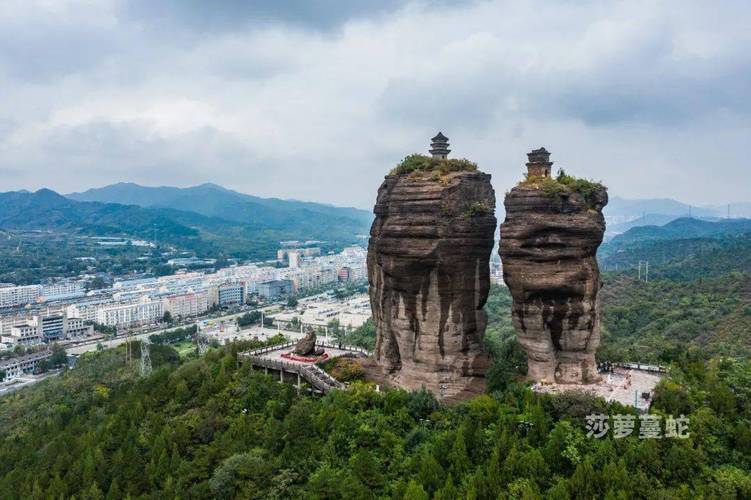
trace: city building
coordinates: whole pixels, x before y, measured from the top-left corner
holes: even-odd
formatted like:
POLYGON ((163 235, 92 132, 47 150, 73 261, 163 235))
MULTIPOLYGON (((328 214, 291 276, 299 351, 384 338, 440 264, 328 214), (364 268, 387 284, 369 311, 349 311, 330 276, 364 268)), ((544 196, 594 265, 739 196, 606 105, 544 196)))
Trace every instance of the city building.
POLYGON ((93 335, 94 331, 93 326, 91 323, 78 318, 72 318, 66 317, 64 336, 68 339, 79 337, 84 337, 93 335))
POLYGON ((0 289, 0 308, 23 306, 23 305, 36 303, 40 297, 42 288, 41 285, 28 285, 24 286, 7 286, 0 289))
POLYGON ((217 304, 221 307, 244 304, 245 302, 245 287, 242 283, 238 282, 236 283, 223 283, 217 287, 217 304))
POLYGON ((85 288, 83 283, 79 281, 63 281, 55 283, 42 285, 40 293, 40 300, 47 301, 60 300, 85 296, 85 288))
POLYGON ((338 272, 338 281, 341 282, 348 282, 352 280, 352 269, 346 266, 341 268, 338 272))
POLYGON ((274 280, 263 282, 258 285, 257 290, 259 296, 268 299, 273 299, 283 295, 291 294, 293 290, 293 285, 292 280, 284 279, 282 280, 274 280))
POLYGON ((93 322, 97 321, 97 314, 101 306, 111 304, 107 301, 100 300, 98 301, 72 304, 66 307, 66 315, 70 318, 77 318, 85 321, 89 321, 93 322))
POLYGON ((106 326, 130 326, 136 324, 150 324, 155 323, 163 317, 163 309, 161 301, 153 301, 145 296, 143 299, 136 303, 120 304, 100 307, 97 312, 97 322, 106 326))
POLYGON ((291 251, 287 253, 288 265, 289 268, 299 268, 300 264, 301 256, 299 251, 291 251))
POLYGON ((42 351, 22 356, 0 361, 0 372, 4 372, 5 375, 1 382, 6 382, 20 377, 24 374, 35 372, 38 368, 40 362, 51 357, 52 352, 48 350, 42 351))
POLYGON ((66 321, 63 314, 52 315, 40 317, 38 316, 33 319, 38 326, 43 342, 51 342, 63 339, 64 337, 65 325, 66 321))
POLYGON ((207 290, 202 292, 182 294, 182 295, 169 296, 162 299, 162 303, 164 312, 168 312, 175 318, 181 317, 183 318, 194 317, 204 313, 209 310, 209 299, 207 290))
POLYGON ((9 344, 14 346, 19 345, 27 346, 36 345, 42 343, 42 335, 38 326, 37 322, 33 320, 30 320, 25 323, 13 326, 9 336, 4 336, 2 339, 3 343, 9 344))

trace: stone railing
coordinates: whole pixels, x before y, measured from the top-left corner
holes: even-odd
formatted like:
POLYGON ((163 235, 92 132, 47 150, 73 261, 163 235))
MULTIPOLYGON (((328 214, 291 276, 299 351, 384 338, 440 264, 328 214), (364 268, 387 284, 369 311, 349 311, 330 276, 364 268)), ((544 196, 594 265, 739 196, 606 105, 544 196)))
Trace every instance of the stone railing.
POLYGON ((298 375, 305 379, 310 385, 324 393, 328 392, 335 389, 344 389, 346 386, 332 377, 327 373, 314 364, 303 364, 267 358, 260 356, 248 355, 243 357, 253 365, 282 372, 293 373, 298 375))
POLYGON ((657 365, 652 365, 640 363, 624 362, 613 363, 613 366, 637 370, 647 371, 657 373, 667 373, 668 371, 666 367, 657 365))

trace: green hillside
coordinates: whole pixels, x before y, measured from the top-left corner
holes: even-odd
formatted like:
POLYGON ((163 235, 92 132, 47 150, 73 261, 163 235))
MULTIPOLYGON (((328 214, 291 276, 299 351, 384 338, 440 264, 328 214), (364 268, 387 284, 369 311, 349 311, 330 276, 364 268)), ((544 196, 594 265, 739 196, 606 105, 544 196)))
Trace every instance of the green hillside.
POLYGON ((436 499, 475 498, 744 498, 751 494, 751 445, 749 391, 751 364, 711 363, 700 370, 692 357, 676 363, 670 381, 659 388, 653 411, 691 416, 691 436, 687 439, 640 440, 636 435, 623 439, 587 439, 583 416, 593 412, 629 413, 627 409, 585 396, 542 396, 517 384, 453 407, 440 407, 428 393, 376 392, 373 386, 358 385, 322 398, 296 395, 294 387, 236 365, 237 345, 211 351, 204 358, 179 361, 169 347, 152 354, 156 371, 147 378, 138 378, 135 367, 125 367, 121 349, 86 355, 72 371, 0 400, 0 496, 23 498, 303 498, 322 499, 359 498, 436 499))
POLYGON ((198 213, 202 215, 237 222, 259 228, 298 232, 306 238, 319 239, 331 234, 337 235, 342 234, 350 235, 366 233, 373 216, 367 211, 318 203, 258 197, 237 192, 209 183, 187 188, 142 186, 132 183, 119 183, 78 193, 68 194, 68 198, 80 201, 92 201, 133 205, 149 208, 167 208, 198 213))
POLYGON ((151 240, 156 238, 158 242, 193 251, 198 255, 215 258, 234 257, 249 259, 274 259, 280 240, 325 240, 327 249, 357 241, 356 235, 367 232, 368 221, 328 215, 324 212, 307 213, 302 219, 289 220, 276 226, 267 221, 262 223, 242 222, 171 208, 148 208, 114 203, 82 202, 72 200, 46 189, 34 193, 20 192, 0 193, 0 230, 49 230, 81 235, 106 236, 128 236, 151 240))
POLYGON ((649 275, 651 279, 665 278, 673 280, 688 281, 700 278, 717 277, 734 271, 751 270, 751 233, 737 235, 723 235, 712 238, 699 238, 637 241, 618 246, 605 245, 598 256, 601 269, 609 271, 624 271, 638 277, 638 261, 649 261, 649 275))

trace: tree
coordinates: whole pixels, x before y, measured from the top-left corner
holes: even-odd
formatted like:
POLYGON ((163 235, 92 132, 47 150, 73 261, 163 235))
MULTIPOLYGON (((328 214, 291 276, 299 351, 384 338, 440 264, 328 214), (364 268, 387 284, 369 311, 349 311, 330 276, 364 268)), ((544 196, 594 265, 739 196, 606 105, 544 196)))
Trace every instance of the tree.
POLYGON ((162 322, 166 324, 171 324, 173 323, 173 319, 172 315, 170 311, 165 311, 162 318, 162 322))
POLYGON ((297 299, 293 297, 289 297, 287 301, 287 307, 289 308, 293 308, 297 306, 298 305, 298 301, 297 299))
POLYGON ((418 482, 413 479, 412 478, 409 482, 404 495, 404 500, 429 500, 428 494, 418 482))

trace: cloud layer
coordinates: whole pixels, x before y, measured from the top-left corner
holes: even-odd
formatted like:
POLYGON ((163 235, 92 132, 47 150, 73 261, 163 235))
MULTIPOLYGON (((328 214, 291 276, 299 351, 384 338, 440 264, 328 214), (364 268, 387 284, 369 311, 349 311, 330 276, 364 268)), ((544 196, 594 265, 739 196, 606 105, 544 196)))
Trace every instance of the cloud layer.
POLYGON ((256 195, 298 198, 369 207, 382 176, 407 153, 426 150, 428 140, 439 128, 451 138, 453 153, 473 159, 492 175, 499 195, 520 179, 526 151, 545 144, 558 164, 573 173, 605 181, 614 194, 629 197, 673 197, 699 204, 751 199, 746 161, 751 124, 751 11, 746 2, 539 2, 517 1, 454 2, 364 1, 221 2, 212 8, 199 1, 10 0, 0 5, 0 85, 4 98, 0 113, 0 190, 47 187, 66 192, 123 180, 147 184, 188 185, 209 181, 256 195))

